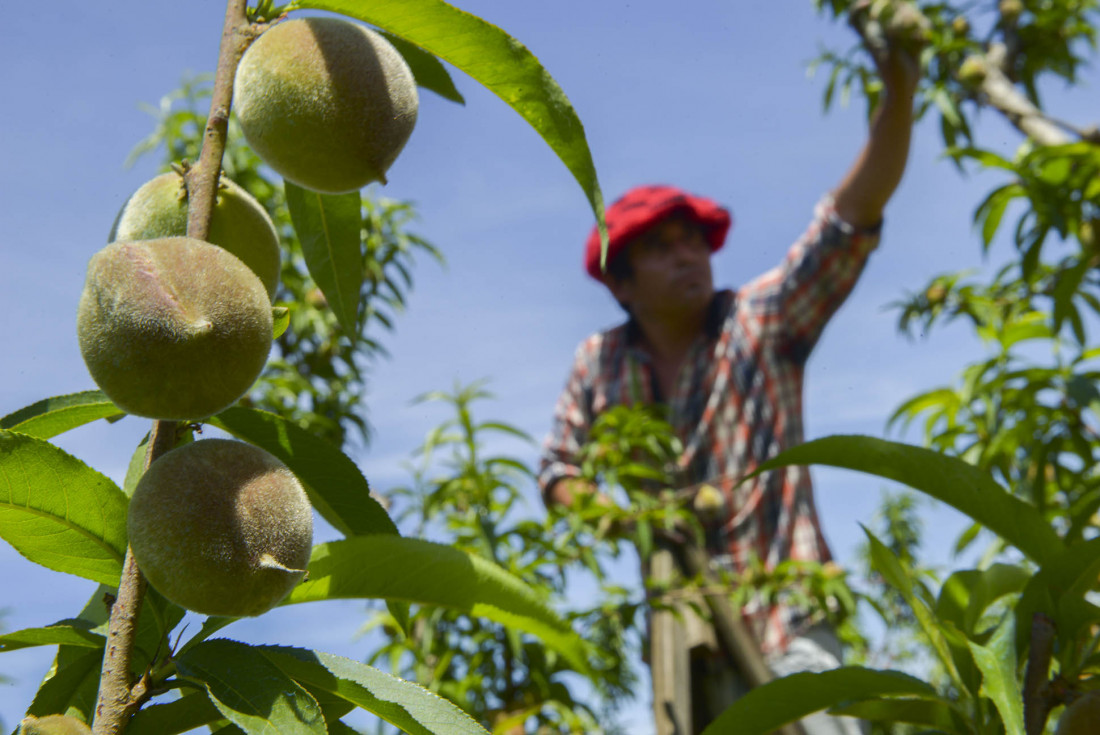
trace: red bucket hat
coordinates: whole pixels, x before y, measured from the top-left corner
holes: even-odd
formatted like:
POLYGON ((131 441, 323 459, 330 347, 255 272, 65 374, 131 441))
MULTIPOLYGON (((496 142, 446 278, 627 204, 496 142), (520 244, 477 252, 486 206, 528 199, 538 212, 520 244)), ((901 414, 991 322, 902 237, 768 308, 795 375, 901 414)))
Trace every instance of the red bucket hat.
MULTIPOLYGON (((730 212, 712 200, 694 196, 676 187, 659 185, 634 187, 607 208, 605 215, 609 233, 608 264, 621 252, 628 243, 656 223, 674 213, 684 213, 703 227, 712 252, 719 250, 723 245, 732 223, 730 212)), ((603 282, 605 277, 600 268, 600 242, 598 230, 595 226, 587 239, 585 253, 585 268, 593 278, 603 282)))

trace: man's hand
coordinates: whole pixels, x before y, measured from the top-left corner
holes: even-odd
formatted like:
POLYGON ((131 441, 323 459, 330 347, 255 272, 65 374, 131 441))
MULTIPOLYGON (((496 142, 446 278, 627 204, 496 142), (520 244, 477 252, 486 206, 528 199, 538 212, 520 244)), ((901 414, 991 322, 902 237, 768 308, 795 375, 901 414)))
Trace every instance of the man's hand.
POLYGON ((920 77, 919 54, 926 41, 926 19, 912 3, 901 0, 873 0, 856 5, 850 15, 850 20, 874 58, 884 84, 884 91, 871 124, 867 143, 833 195, 837 215, 856 228, 871 228, 880 223, 885 206, 900 182, 907 162, 913 116, 913 99, 920 77))
POLYGON ((849 14, 849 22, 859 35, 874 61, 887 93, 911 97, 920 79, 920 54, 928 42, 931 28, 931 24, 914 3, 904 0, 863 0, 855 4, 849 14))

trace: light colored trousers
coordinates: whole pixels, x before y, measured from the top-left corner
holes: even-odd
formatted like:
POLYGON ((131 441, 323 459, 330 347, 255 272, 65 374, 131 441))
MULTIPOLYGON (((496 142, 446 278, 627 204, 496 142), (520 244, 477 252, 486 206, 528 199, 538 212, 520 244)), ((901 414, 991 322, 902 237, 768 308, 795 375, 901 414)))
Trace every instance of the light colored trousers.
MULTIPOLYGON (((767 666, 777 678, 800 672, 819 672, 833 669, 842 665, 841 646, 833 630, 828 625, 818 625, 792 640, 785 651, 766 660, 767 666)), ((693 707, 700 719, 711 719, 748 692, 748 688, 728 662, 705 654, 691 661, 692 676, 696 681, 693 694, 704 699, 693 707)), ((806 735, 864 735, 867 726, 856 718, 829 715, 824 712, 817 712, 801 720, 800 724, 806 735)))
MULTIPOLYGON (((841 646, 834 631, 828 625, 819 625, 809 630, 803 635, 795 638, 784 653, 766 661, 769 667, 778 678, 799 672, 819 672, 837 668, 842 665, 842 653, 841 646)), ((833 717, 821 711, 800 720, 806 735, 862 735, 866 730, 864 723, 852 717, 833 717)))
MULTIPOLYGON (((696 613, 694 607, 684 602, 673 603, 673 609, 657 609, 652 611, 649 622, 651 643, 649 661, 653 677, 653 703, 657 735, 691 735, 700 731, 750 689, 728 656, 724 654, 711 624, 696 613)), ((800 672, 817 672, 835 669, 842 665, 842 653, 840 643, 831 627, 821 624, 809 629, 791 641, 783 653, 769 657, 764 662, 776 678, 800 672)), ((821 711, 802 719, 800 723, 806 735, 864 735, 865 723, 851 717, 833 717, 821 711)), ((657 550, 643 570, 647 578, 659 582, 672 582, 680 577, 679 565, 670 549, 662 548, 657 550)), ((700 598, 694 603, 705 606, 700 598)))

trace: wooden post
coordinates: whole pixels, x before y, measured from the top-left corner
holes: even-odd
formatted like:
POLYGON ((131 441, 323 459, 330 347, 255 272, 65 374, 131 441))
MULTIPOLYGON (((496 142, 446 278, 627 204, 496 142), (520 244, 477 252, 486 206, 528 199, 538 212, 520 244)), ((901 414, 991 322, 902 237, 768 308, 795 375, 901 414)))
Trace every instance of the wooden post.
MULTIPOLYGON (((653 692, 653 704, 657 735, 691 735, 694 731, 692 722, 690 660, 683 627, 670 609, 653 609, 650 618, 650 663, 653 692)), ((651 581, 663 589, 682 577, 672 550, 658 547, 650 558, 648 574, 651 581)))
MULTIPOLYGON (((693 697, 701 697, 704 682, 692 682, 689 638, 684 625, 672 610, 654 610, 651 614, 650 633, 651 649, 650 656, 656 735, 694 735, 708 723, 693 723, 693 697)), ((758 645, 740 613, 725 595, 708 594, 703 597, 710 615, 708 632, 733 663, 742 682, 750 689, 771 681, 774 677, 764 661, 758 645)), ((676 581, 686 578, 698 578, 711 590, 721 582, 710 567, 706 552, 689 541, 679 541, 674 544, 659 544, 649 562, 647 572, 651 581, 663 588, 674 587, 676 581)), ((777 730, 778 735, 806 735, 797 721, 777 730)), ((684 616, 695 616, 694 611, 684 604, 680 612, 684 616)), ((702 624, 696 617, 692 624, 702 624)))

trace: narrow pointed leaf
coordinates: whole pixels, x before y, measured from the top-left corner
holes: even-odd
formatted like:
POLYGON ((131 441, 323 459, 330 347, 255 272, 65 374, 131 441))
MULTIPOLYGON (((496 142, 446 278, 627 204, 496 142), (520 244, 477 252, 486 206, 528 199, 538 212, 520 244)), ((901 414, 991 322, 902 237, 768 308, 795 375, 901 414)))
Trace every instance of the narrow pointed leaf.
POLYGON ((1016 671, 1018 662, 1014 643, 1015 635, 1014 617, 1008 616, 985 647, 972 641, 968 642, 975 662, 983 676, 981 692, 992 700, 1001 717, 1007 735, 1025 735, 1023 705, 1023 695, 1018 682, 1016 671))
POLYGON ((93 626, 88 621, 76 620, 64 620, 49 626, 25 629, 0 635, 0 653, 24 648, 47 645, 68 645, 84 648, 103 648, 105 637, 89 630, 93 626))
POLYGON ((828 436, 791 448, 764 463, 751 476, 784 466, 817 464, 860 471, 902 483, 944 502, 979 522, 1042 565, 1057 556, 1065 547, 1059 536, 1035 508, 1007 492, 985 472, 959 459, 922 448, 865 436, 828 436))
POLYGON ((498 27, 440 0, 298 0, 296 7, 333 11, 364 21, 403 38, 460 69, 502 99, 533 127, 569 169, 585 193, 599 224, 601 238, 606 253, 607 237, 603 211, 604 207, 595 169, 582 124, 562 89, 527 48, 498 27))
POLYGON ((0 419, 0 429, 11 430, 41 439, 48 439, 101 418, 119 417, 126 415, 119 409, 98 389, 48 398, 42 400, 8 415, 0 419))
POLYGON ((389 535, 374 535, 315 545, 307 579, 292 591, 285 604, 344 598, 378 598, 441 606, 459 610, 474 616, 486 618, 535 635, 564 656, 576 670, 587 674, 589 670, 583 643, 570 627, 527 586, 491 562, 449 546, 389 535))
POLYGON ((448 100, 464 105, 466 101, 456 88, 450 74, 438 58, 404 39, 384 31, 383 34, 405 60, 412 72, 418 86, 429 90, 448 100))
POLYGON ((0 430, 0 536, 28 559, 53 570, 72 574, 101 583, 117 585, 126 546, 126 519, 127 499, 119 488, 107 478, 48 442, 18 433, 0 430))
POLYGON ((224 718, 251 735, 326 735, 325 723, 319 706, 309 693, 274 665, 255 648, 246 644, 225 639, 213 639, 198 645, 176 659, 176 666, 181 676, 204 687, 211 701, 224 718))
POLYGON ((864 528, 870 547, 871 562, 875 570, 879 572, 887 582, 899 592, 912 611, 926 639, 940 659, 941 663, 959 690, 967 689, 967 685, 952 654, 946 629, 925 602, 916 595, 913 584, 911 570, 905 569, 896 555, 872 533, 864 528))
POLYGON ((135 714, 126 727, 126 735, 175 735, 193 730, 223 718, 222 714, 214 705, 204 689, 190 693, 174 701, 144 707, 135 714))
POLYGON ((345 333, 352 336, 358 334, 358 319, 359 299, 363 281, 361 246, 361 198, 358 192, 335 195, 314 192, 284 181, 287 204, 296 233, 299 238, 308 271, 321 290, 345 333))
POLYGON ((895 671, 879 671, 857 667, 844 667, 819 673, 798 673, 776 680, 752 690, 728 708, 703 731, 703 735, 720 735, 726 733, 741 735, 764 735, 784 725, 798 720, 812 713, 854 700, 906 695, 938 700, 938 695, 930 685, 913 677, 895 671))
POLYGON ((267 646, 259 649, 270 661, 295 680, 318 690, 338 696, 374 714, 411 735, 486 735, 486 731, 457 706, 417 685, 394 677, 365 664, 335 655, 296 648, 267 646))
POLYGON ((210 423, 241 439, 261 447, 284 462, 305 486, 311 502, 324 519, 345 535, 384 534, 398 534, 397 528, 383 507, 370 494, 368 483, 354 462, 332 444, 305 431, 283 417, 255 409, 233 407, 210 419, 210 423))

